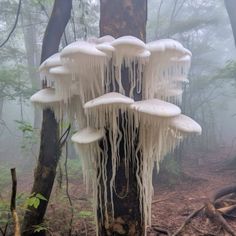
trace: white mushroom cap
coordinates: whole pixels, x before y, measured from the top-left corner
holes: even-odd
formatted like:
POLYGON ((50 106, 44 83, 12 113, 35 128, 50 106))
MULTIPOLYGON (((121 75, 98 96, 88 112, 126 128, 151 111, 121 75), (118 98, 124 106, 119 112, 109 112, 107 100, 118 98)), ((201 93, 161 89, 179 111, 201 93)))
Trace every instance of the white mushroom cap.
POLYGON ((51 68, 49 71, 50 74, 62 76, 67 75, 71 75, 71 73, 69 69, 63 66, 58 66, 51 68))
POLYGON ((105 105, 128 105, 134 103, 134 100, 119 93, 115 92, 110 92, 112 93, 107 93, 84 104, 84 107, 85 109, 92 108, 105 105))
POLYGON ((97 39, 96 42, 98 44, 105 43, 109 43, 115 40, 116 39, 112 36, 110 35, 106 35, 104 36, 103 36, 97 39))
POLYGON ((87 127, 76 133, 71 137, 71 140, 76 143, 81 144, 89 144, 97 141, 103 138, 105 134, 103 129, 96 129, 89 127, 87 127))
POLYGON ((97 49, 96 48, 95 44, 93 44, 88 42, 80 41, 79 41, 71 44, 70 44, 64 48, 61 52, 61 57, 75 57, 75 56, 79 57, 79 55, 85 55, 105 57, 107 55, 97 49))
POLYGON ((61 102, 61 98, 55 94, 55 90, 52 88, 46 88, 36 92, 33 96, 32 94, 31 99, 30 97, 31 102, 40 104, 45 105, 55 103, 61 102))
POLYGON ((178 130, 184 133, 192 133, 201 134, 202 130, 201 126, 195 121, 189 117, 185 115, 181 114, 181 115, 171 118, 170 121, 169 125, 173 128, 178 130))
POLYGON ((60 66, 62 64, 60 58, 60 53, 55 53, 57 54, 54 54, 48 58, 40 65, 39 70, 40 71, 48 70, 53 67, 60 66))
POLYGON ((147 49, 152 53, 164 52, 165 50, 165 45, 158 40, 156 41, 154 41, 147 44, 147 49))
POLYGON ((146 49, 146 46, 144 42, 137 38, 132 36, 124 36, 119 38, 118 38, 114 40, 111 44, 115 49, 119 51, 122 50, 126 52, 127 54, 141 52, 146 49))
POLYGON ((181 112, 180 108, 177 106, 173 104, 157 99, 149 99, 151 100, 146 100, 133 103, 130 107, 134 110, 140 113, 154 116, 163 117, 171 117, 179 115, 181 112))
POLYGON ((112 46, 108 43, 103 43, 96 45, 96 48, 101 51, 105 53, 110 57, 112 56, 112 54, 115 50, 113 46, 112 46))

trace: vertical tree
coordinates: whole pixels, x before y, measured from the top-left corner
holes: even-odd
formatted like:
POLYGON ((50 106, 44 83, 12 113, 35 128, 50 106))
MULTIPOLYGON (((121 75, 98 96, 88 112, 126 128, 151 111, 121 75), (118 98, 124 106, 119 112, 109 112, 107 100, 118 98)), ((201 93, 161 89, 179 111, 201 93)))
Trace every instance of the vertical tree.
MULTIPOLYGON (((60 156, 60 148, 58 128, 58 124, 55 118, 53 111, 49 109, 43 110, 43 120, 41 134, 41 141, 40 150, 37 167, 36 167, 35 171, 33 188, 32 189, 32 193, 35 194, 39 193, 49 200, 53 185, 56 173, 57 164, 60 156)), ((48 23, 44 37, 43 42, 41 58, 41 63, 50 56, 58 51, 62 35, 69 20, 72 6, 72 0, 55 0, 51 16, 48 23)), ((42 223, 46 210, 49 201, 41 201, 37 209, 32 207, 28 207, 24 217, 23 228, 23 235, 45 235, 44 231, 38 232, 40 233, 35 233, 33 227, 42 223)))
POLYGON ((236 9, 236 2, 233 0, 226 0, 224 1, 225 3, 226 9, 228 13, 230 20, 231 26, 232 28, 235 41, 235 45, 236 43, 236 17, 235 13, 236 9))
MULTIPOLYGON (((98 209, 99 231, 99 235, 144 235, 145 230, 141 212, 140 211, 140 203, 137 180, 135 173, 137 166, 131 166, 135 163, 130 163, 129 174, 129 181, 127 181, 125 170, 124 151, 119 147, 120 158, 121 157, 120 165, 118 168, 116 176, 116 194, 113 189, 114 203, 114 221, 105 222, 101 221, 101 218, 105 219, 105 214, 104 209, 98 209), (124 189, 129 189, 129 191, 124 197, 124 189)), ((116 38, 126 35, 132 35, 144 41, 146 40, 146 31, 147 9, 147 0, 116 0, 112 1, 106 0, 100 0, 100 36, 110 35, 116 38)), ((127 78, 129 75, 127 68, 124 68, 122 72, 122 82, 126 91, 129 91, 130 86, 127 78)), ((111 160, 109 160, 107 166, 108 179, 107 180, 107 188, 112 176, 111 160)), ((134 98, 136 101, 141 100, 141 94, 134 94, 134 98)), ((111 212, 107 213, 111 216, 111 212)), ((108 201, 110 200, 108 195, 108 201)), ((111 205, 111 202, 107 203, 111 205)))

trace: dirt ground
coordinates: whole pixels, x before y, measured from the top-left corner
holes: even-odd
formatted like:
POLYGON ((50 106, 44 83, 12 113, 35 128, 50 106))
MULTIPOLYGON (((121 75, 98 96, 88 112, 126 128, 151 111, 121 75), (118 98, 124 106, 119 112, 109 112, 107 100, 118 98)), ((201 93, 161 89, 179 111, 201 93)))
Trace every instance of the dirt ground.
MULTIPOLYGON (((159 183, 154 185, 155 193, 152 206, 152 224, 167 230, 172 234, 182 225, 188 215, 201 206, 211 197, 214 192, 224 187, 236 184, 236 169, 226 168, 226 164, 232 153, 236 153, 236 149, 234 152, 228 148, 218 148, 217 150, 211 151, 207 154, 197 153, 190 153, 186 154, 183 163, 183 169, 186 177, 181 179, 175 185, 168 185, 165 183, 159 183)), ((95 236, 95 225, 93 221, 91 203, 91 196, 85 194, 85 190, 81 181, 74 179, 70 181, 70 195, 74 205, 74 210, 73 235, 85 236, 95 236)), ((69 217, 71 213, 65 191, 65 187, 59 190, 57 186, 54 191, 53 198, 50 202, 47 214, 47 219, 50 225, 49 235, 59 236, 60 235, 67 235, 65 228, 69 227, 69 217)), ((219 226, 212 223, 202 214, 192 220, 191 224, 186 227, 181 235, 184 236, 208 236, 214 235, 216 236, 227 235, 221 231, 219 226)), ((18 180, 19 186, 19 190, 29 191, 31 185, 25 176, 18 180)), ((236 231, 236 219, 227 221, 236 231)), ((149 230, 149 236, 164 235, 155 233, 149 230)))
MULTIPOLYGON (((236 169, 226 167, 226 163, 230 157, 230 149, 220 148, 218 150, 212 151, 207 154, 202 154, 190 153, 186 155, 183 164, 183 168, 184 172, 188 177, 174 186, 170 187, 161 184, 155 186, 155 195, 152 210, 153 225, 157 225, 162 228, 167 229, 170 233, 174 233, 182 224, 185 220, 187 216, 200 207, 211 197, 214 192, 224 187, 236 184, 236 169)), ((220 227, 211 223, 203 214, 201 214, 192 220, 190 225, 186 227, 182 234, 183 236, 198 235, 196 236, 205 235, 227 235, 220 231, 220 227)), ((232 227, 236 230, 236 220, 232 221, 228 221, 232 227)))

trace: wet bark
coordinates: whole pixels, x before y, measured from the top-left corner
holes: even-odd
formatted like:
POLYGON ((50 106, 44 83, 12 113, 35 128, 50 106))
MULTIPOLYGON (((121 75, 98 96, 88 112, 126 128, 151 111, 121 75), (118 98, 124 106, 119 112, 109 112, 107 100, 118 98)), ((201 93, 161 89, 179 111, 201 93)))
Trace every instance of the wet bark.
POLYGON ((224 3, 225 1, 225 6, 229 16, 231 25, 233 32, 235 43, 236 46, 236 13, 235 15, 236 9, 236 4, 235 0, 225 0, 224 3))
MULTIPOLYGON (((32 193, 39 193, 45 197, 48 201, 41 200, 38 208, 28 207, 24 217, 23 226, 23 235, 25 236, 32 235, 30 236, 39 235, 41 236, 47 233, 43 230, 38 233, 34 233, 34 226, 41 224, 43 220, 51 193, 56 173, 57 164, 60 156, 60 148, 59 139, 58 124, 55 118, 53 111, 49 109, 45 109, 43 112, 43 118, 41 134, 41 140, 40 151, 37 166, 35 170, 34 181, 32 193)), ((51 16, 44 36, 42 50, 41 59, 41 63, 50 56, 58 51, 62 35, 69 20, 72 6, 72 0, 55 0, 51 16)))
MULTIPOLYGON (((129 165, 129 181, 127 181, 125 170, 123 143, 125 140, 123 139, 118 150, 120 157, 120 164, 117 170, 115 184, 116 191, 113 190, 114 214, 114 221, 111 216, 112 214, 109 207, 111 200, 109 190, 108 193, 108 208, 109 220, 101 222, 101 219, 105 217, 104 209, 98 208, 98 234, 103 236, 112 235, 133 235, 142 236, 145 232, 143 218, 142 220, 139 203, 140 203, 137 180, 135 173, 137 168, 136 164, 130 161, 129 165), (128 188, 128 194, 126 191, 128 188)), ((115 38, 126 35, 132 35, 144 41, 146 40, 146 30, 147 8, 147 1, 145 0, 100 0, 100 36, 111 35, 115 38)), ((129 89, 129 84, 127 83, 128 71, 127 69, 123 69, 122 74, 122 83, 127 93, 129 89)), ((106 185, 108 190, 112 174, 112 168, 111 157, 107 164, 107 169, 108 177, 106 185)), ((134 100, 141 100, 142 96, 141 94, 134 94, 134 100)), ((111 156, 111 151, 109 147, 109 156, 111 156)))

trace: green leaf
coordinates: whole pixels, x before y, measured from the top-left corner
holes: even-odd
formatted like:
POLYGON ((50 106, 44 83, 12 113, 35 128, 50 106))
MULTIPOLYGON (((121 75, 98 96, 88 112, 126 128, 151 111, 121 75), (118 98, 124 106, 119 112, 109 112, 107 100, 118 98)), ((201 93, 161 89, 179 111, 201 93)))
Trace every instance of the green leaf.
POLYGON ((35 197, 41 200, 48 201, 42 194, 38 193, 37 193, 35 197))
POLYGON ((40 204, 40 199, 39 199, 35 197, 34 204, 35 205, 33 205, 36 210, 40 204))

